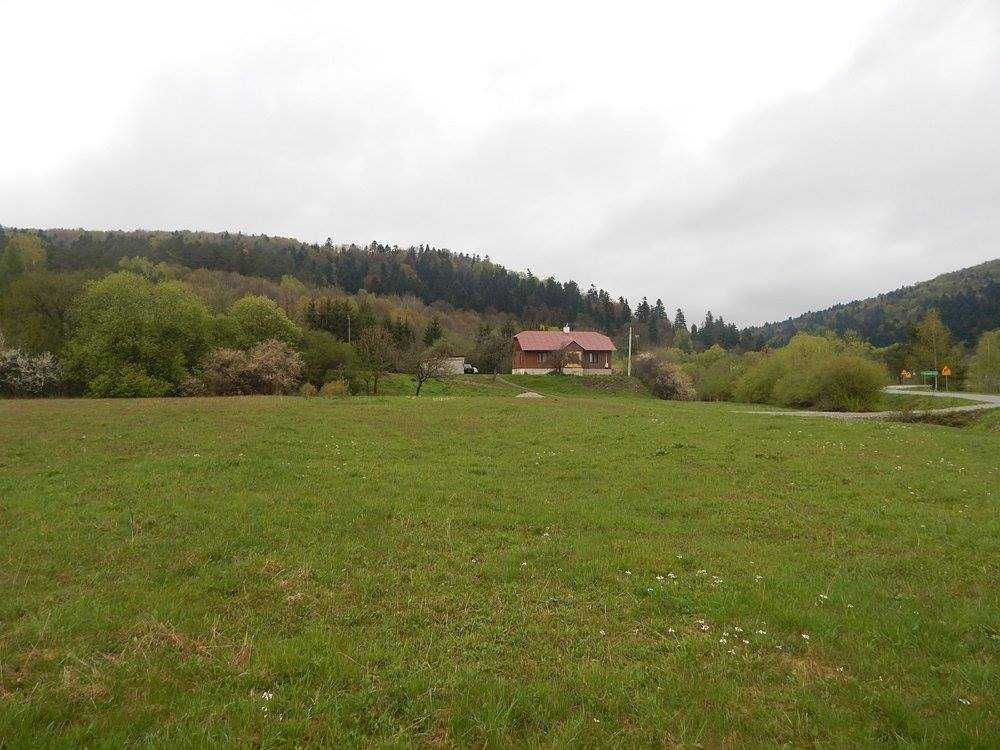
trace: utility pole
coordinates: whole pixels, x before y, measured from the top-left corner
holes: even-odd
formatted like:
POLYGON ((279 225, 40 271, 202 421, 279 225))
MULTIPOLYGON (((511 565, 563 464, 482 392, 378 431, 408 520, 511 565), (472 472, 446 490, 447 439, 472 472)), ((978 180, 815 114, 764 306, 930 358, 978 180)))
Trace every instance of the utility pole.
POLYGON ((628 344, 627 367, 627 377, 630 378, 631 376, 631 369, 632 347, 632 327, 630 323, 628 330, 628 344))

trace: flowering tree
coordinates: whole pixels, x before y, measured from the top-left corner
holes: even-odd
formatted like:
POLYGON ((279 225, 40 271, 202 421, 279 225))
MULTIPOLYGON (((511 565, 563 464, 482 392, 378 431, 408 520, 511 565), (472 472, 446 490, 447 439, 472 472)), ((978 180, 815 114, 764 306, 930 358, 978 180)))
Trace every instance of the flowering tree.
POLYGON ((33 356, 28 355, 19 349, 7 349, 4 339, 0 336, 0 394, 7 396, 35 397, 54 393, 61 381, 61 375, 58 361, 49 353, 33 356))

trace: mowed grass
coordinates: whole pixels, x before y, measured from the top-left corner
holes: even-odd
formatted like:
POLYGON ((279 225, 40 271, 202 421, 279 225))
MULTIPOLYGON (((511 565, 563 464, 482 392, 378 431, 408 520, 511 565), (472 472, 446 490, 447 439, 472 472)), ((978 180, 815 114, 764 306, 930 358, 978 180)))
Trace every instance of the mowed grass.
POLYGON ((0 746, 456 745, 631 746, 891 745, 996 747, 1000 742, 997 711, 1000 434, 930 425, 854 422, 749 414, 742 405, 662 402, 627 398, 444 397, 335 399, 255 398, 112 401, 0 401, 0 746))

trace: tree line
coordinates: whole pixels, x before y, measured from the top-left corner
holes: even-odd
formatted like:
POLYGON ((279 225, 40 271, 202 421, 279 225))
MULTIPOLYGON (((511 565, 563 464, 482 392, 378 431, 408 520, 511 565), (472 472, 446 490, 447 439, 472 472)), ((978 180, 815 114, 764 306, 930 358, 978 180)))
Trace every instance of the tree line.
POLYGON ((366 246, 304 243, 287 238, 231 233, 139 231, 17 230, 0 228, 0 248, 8 242, 23 243, 27 237, 36 238, 49 270, 71 273, 114 269, 130 258, 146 258, 150 263, 232 273, 275 281, 291 277, 312 288, 333 287, 348 294, 368 293, 377 296, 413 297, 427 305, 443 305, 487 315, 506 315, 522 328, 569 325, 604 332, 623 345, 629 325, 633 326, 639 348, 673 345, 686 350, 718 344, 728 347, 743 346, 738 328, 709 313, 701 326, 688 324, 681 309, 670 314, 661 299, 651 303, 645 298, 633 309, 628 300, 593 285, 583 292, 575 281, 565 282, 510 270, 484 257, 422 245, 403 248, 373 242, 366 246))

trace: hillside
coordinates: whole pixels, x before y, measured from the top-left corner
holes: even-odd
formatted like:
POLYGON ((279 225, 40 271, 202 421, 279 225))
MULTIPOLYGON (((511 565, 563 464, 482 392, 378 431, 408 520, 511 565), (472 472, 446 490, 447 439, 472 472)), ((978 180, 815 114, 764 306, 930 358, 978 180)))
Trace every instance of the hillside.
POLYGON ((927 281, 908 286, 870 298, 838 305, 816 312, 808 312, 797 317, 744 330, 744 340, 754 348, 784 345, 797 332, 830 329, 842 334, 852 331, 879 347, 905 340, 909 326, 915 324, 928 309, 937 308, 945 325, 949 327, 957 340, 972 344, 984 332, 1000 326, 1000 258, 979 265, 944 274, 927 281))
POLYGON ((59 272, 112 271, 125 259, 139 257, 180 269, 176 275, 196 286, 210 273, 213 282, 280 298, 270 287, 294 278, 313 291, 335 289, 347 294, 369 293, 383 307, 423 327, 434 314, 444 315, 443 325, 463 343, 470 343, 480 325, 533 327, 562 325, 599 330, 613 337, 623 349, 629 324, 638 334, 643 346, 676 346, 700 350, 718 343, 727 349, 755 349, 785 345, 797 331, 856 333, 879 347, 906 340, 909 327, 934 306, 958 340, 971 345, 983 332, 1000 326, 1000 258, 887 293, 741 331, 722 317, 708 313, 702 322, 686 321, 681 309, 674 312, 660 300, 630 302, 593 286, 584 291, 577 283, 509 269, 484 256, 421 245, 402 248, 373 242, 367 245, 311 244, 288 238, 225 232, 175 231, 95 231, 79 229, 17 229, 0 227, 0 250, 16 232, 37 236, 44 250, 48 269, 59 272), (186 278, 184 270, 197 272, 186 278))
MULTIPOLYGON (((113 270, 122 259, 136 257, 194 269, 229 272, 276 281, 290 276, 311 287, 336 287, 351 295, 362 291, 381 296, 413 297, 427 304, 444 304, 458 309, 511 315, 527 323, 588 325, 612 334, 628 324, 632 314, 625 299, 613 300, 607 291, 593 288, 583 293, 576 282, 545 278, 510 270, 485 257, 422 245, 403 248, 373 242, 366 246, 334 244, 329 238, 323 245, 305 243, 295 239, 225 232, 157 231, 96 231, 77 229, 6 229, 6 233, 25 232, 39 236, 52 271, 113 270)), ((0 247, 3 243, 3 232, 0 228, 0 247)))

